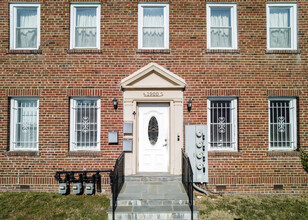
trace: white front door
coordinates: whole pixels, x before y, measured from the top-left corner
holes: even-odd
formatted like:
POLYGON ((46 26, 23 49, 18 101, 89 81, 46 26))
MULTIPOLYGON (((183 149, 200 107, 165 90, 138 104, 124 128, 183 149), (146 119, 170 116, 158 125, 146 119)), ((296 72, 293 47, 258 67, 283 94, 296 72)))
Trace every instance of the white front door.
POLYGON ((169 156, 169 104, 138 104, 139 110, 139 133, 138 131, 139 139, 139 172, 168 172, 169 156))

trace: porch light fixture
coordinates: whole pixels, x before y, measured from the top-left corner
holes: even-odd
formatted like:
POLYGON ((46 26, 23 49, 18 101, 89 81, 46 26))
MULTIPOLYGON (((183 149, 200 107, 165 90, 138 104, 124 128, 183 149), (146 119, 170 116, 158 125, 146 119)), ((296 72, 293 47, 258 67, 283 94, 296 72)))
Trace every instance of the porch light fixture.
POLYGON ((118 103, 116 98, 115 98, 111 101, 113 101, 113 106, 115 110, 118 108, 118 103))
POLYGON ((189 99, 188 101, 187 108, 190 113, 192 106, 192 99, 189 99))

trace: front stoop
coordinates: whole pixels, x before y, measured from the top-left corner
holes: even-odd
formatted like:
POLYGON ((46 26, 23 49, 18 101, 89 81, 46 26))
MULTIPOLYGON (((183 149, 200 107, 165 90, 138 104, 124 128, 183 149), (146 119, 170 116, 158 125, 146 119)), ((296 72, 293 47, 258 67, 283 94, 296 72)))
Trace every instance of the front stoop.
MULTIPOLYGON (((115 219, 141 219, 154 220, 158 219, 162 220, 173 219, 184 219, 191 220, 191 212, 188 203, 188 197, 182 184, 180 176, 174 176, 169 174, 155 173, 143 173, 132 176, 125 177, 125 182, 118 198, 118 205, 115 214, 115 219)), ((112 208, 110 204, 108 211, 108 219, 112 220, 112 208)), ((194 206, 194 219, 198 219, 198 210, 196 206, 194 206)))

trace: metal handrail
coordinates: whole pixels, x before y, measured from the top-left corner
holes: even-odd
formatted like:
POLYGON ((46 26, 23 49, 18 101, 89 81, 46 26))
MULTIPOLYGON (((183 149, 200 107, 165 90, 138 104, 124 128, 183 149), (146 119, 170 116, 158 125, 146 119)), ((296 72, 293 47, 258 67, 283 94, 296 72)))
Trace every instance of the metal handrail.
POLYGON ((189 206, 191 210, 191 220, 193 220, 193 173, 189 158, 182 148, 182 183, 188 196, 189 200, 189 206))
POLYGON ((117 206, 117 202, 118 196, 123 186, 125 180, 124 177, 124 153, 123 151, 116 161, 114 168, 114 170, 110 173, 110 177, 111 183, 110 181, 112 193, 112 205, 113 215, 113 219, 115 219, 115 211, 117 206))

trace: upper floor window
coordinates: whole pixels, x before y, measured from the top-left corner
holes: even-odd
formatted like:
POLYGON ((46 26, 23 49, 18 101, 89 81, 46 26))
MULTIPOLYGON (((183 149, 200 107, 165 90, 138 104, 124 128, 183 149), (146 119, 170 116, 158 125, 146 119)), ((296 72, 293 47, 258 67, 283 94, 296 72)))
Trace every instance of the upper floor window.
POLYGON ((95 98, 82 97, 78 98, 71 98, 71 107, 70 124, 70 151, 83 150, 100 150, 100 98, 95 98))
POLYGON ((267 3, 267 49, 297 49, 297 3, 267 3))
POLYGON ((15 4, 10 4, 10 49, 19 49, 28 50, 38 49, 40 44, 40 4, 21 4, 17 3, 15 4))
POLYGON ((296 115, 296 98, 270 98, 269 101, 269 150, 292 150, 296 148, 297 137, 296 132, 297 134, 296 115))
POLYGON ((208 3, 207 6, 207 49, 237 49, 237 4, 224 4, 208 3))
POLYGON ((39 114, 38 98, 27 98, 11 98, 11 112, 10 129, 11 133, 10 138, 10 144, 11 150, 38 150, 38 120, 39 114))
POLYGON ((169 49, 169 4, 153 4, 139 3, 138 8, 138 49, 169 49))
POLYGON ((70 29, 71 27, 70 34, 71 34, 70 41, 70 49, 86 49, 91 48, 96 49, 100 49, 100 4, 71 4, 71 22, 70 29))
POLYGON ((207 102, 208 110, 207 109, 208 127, 208 150, 218 150, 233 151, 237 150, 237 98, 209 98, 207 102))

